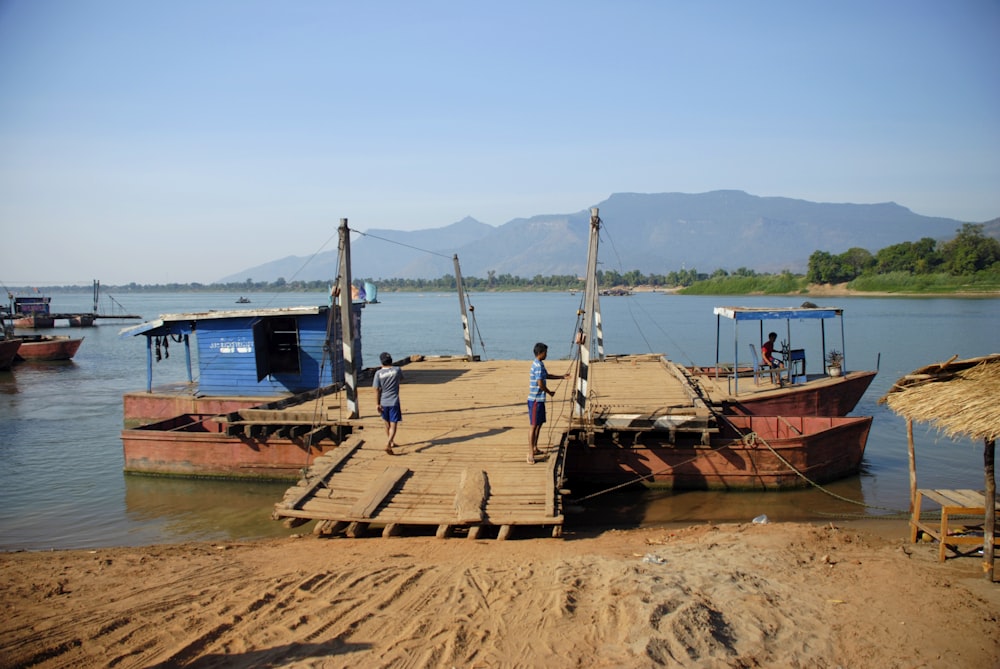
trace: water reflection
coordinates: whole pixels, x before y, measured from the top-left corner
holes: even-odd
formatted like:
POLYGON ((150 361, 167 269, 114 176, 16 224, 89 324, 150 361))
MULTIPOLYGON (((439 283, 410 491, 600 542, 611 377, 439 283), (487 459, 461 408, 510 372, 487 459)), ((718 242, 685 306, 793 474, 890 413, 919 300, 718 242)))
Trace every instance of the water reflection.
POLYGON ((165 540, 182 539, 212 540, 283 536, 294 533, 269 518, 275 503, 281 500, 289 484, 270 482, 223 481, 199 479, 180 479, 134 475, 124 475, 126 512, 130 520, 143 525, 152 524, 158 527, 165 540))
POLYGON ((886 511, 866 510, 862 476, 856 476, 825 485, 826 492, 813 488, 777 492, 753 491, 726 492, 721 491, 622 490, 589 499, 580 499, 568 502, 567 523, 575 526, 590 525, 625 527, 636 527, 675 522, 747 522, 764 513, 772 521, 802 521, 863 515, 877 515, 886 511))
POLYGON ((18 389, 16 376, 10 371, 0 371, 0 394, 4 394, 13 395, 18 393, 18 389))

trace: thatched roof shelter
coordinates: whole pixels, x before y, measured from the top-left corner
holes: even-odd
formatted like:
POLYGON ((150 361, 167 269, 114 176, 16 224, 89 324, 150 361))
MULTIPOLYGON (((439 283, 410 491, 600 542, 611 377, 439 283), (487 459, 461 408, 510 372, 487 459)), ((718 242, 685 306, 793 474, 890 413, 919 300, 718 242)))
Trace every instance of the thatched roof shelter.
POLYGON ((1000 353, 987 356, 960 360, 955 357, 945 362, 925 366, 899 379, 879 401, 907 420, 910 458, 911 504, 916 492, 916 479, 912 427, 913 421, 930 423, 948 437, 965 437, 984 440, 985 495, 986 509, 984 528, 984 570, 988 579, 993 580, 995 515, 994 510, 996 495, 994 461, 996 440, 1000 433, 1000 353))
POLYGON ((879 402, 887 404, 895 413, 913 421, 930 423, 948 437, 966 436, 973 439, 991 441, 1000 437, 1000 354, 962 360, 952 360, 923 367, 899 379, 879 402))

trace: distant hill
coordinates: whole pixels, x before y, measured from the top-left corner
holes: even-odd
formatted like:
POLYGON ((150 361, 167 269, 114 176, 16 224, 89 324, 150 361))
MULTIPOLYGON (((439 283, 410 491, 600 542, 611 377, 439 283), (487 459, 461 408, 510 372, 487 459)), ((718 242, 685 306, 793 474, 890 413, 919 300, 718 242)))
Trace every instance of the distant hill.
MULTIPOLYGON (((868 204, 822 203, 779 197, 760 197, 730 189, 699 194, 667 193, 654 194, 616 193, 597 205, 602 220, 601 257, 604 268, 625 272, 632 270, 662 274, 681 269, 696 269, 708 273, 720 268, 730 271, 743 267, 762 272, 805 272, 811 253, 819 249, 836 254, 858 246, 874 253, 885 246, 926 237, 950 239, 964 222, 953 219, 923 216, 895 203, 868 204)), ((540 215, 514 219, 496 228, 469 217, 445 227, 415 231, 368 230, 361 236, 352 235, 352 275, 357 278, 435 278, 454 273, 453 255, 458 254, 463 275, 486 277, 489 271, 529 278, 538 275, 581 275, 585 272, 590 206, 576 213, 540 215)), ((320 253, 303 269, 306 257, 289 256, 221 278, 220 282, 333 279, 337 274, 337 252, 320 253)), ((985 233, 1000 238, 1000 218, 986 223, 985 233)))

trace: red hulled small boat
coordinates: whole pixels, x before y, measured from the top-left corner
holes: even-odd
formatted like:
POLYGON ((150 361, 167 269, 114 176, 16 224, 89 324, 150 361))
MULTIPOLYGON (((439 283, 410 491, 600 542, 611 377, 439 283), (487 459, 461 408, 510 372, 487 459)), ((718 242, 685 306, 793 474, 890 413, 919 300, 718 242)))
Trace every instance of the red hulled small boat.
POLYGON ((17 357, 22 360, 33 361, 62 361, 72 359, 78 350, 83 341, 84 337, 76 338, 65 336, 33 335, 19 336, 21 344, 17 351, 17 357))

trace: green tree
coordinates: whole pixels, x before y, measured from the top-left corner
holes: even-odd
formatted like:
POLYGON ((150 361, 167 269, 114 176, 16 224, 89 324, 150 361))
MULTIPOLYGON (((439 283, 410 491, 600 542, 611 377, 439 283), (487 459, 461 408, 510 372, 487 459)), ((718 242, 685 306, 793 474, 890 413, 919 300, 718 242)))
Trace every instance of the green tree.
POLYGON ((941 254, 943 258, 945 271, 953 275, 970 275, 982 270, 989 269, 996 263, 1000 262, 1000 241, 983 235, 983 224, 965 223, 957 233, 956 237, 941 246, 941 254))
POLYGON ((859 247, 852 247, 838 257, 843 271, 850 276, 847 281, 856 278, 875 265, 875 260, 871 253, 867 250, 859 247))
POLYGON ((886 274, 892 272, 905 272, 915 274, 926 274, 932 272, 941 265, 941 257, 936 248, 937 244, 933 238, 926 237, 916 242, 904 242, 886 247, 878 251, 875 256, 875 273, 880 274, 886 274))

